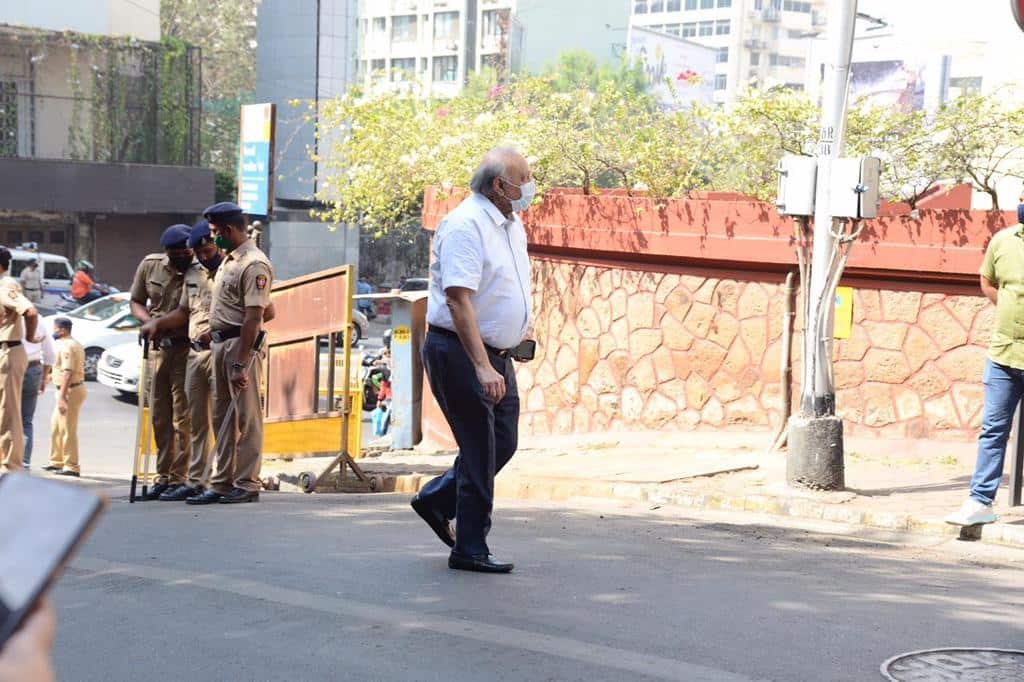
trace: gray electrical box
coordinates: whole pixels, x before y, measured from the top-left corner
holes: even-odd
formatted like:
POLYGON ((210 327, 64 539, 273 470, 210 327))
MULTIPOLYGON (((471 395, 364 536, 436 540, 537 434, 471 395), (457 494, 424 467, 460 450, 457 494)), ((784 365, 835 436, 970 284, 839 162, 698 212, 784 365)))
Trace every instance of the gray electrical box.
POLYGON ((808 216, 813 216, 814 212, 817 174, 817 160, 812 157, 791 155, 783 158, 780 162, 778 167, 779 177, 777 207, 781 215, 808 216))
POLYGON ((858 158, 840 158, 832 161, 830 184, 830 212, 833 218, 850 218, 857 219, 877 217, 880 203, 879 185, 881 168, 881 160, 875 157, 862 157, 858 158))

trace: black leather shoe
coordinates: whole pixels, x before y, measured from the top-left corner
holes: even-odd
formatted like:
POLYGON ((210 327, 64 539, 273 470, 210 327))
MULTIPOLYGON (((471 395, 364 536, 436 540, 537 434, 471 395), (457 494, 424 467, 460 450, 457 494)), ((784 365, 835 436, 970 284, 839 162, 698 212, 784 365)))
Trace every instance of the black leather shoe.
POLYGON ((206 505, 218 503, 222 497, 222 495, 212 490, 208 490, 197 495, 186 498, 186 504, 191 505, 206 505))
POLYGON ((59 472, 63 469, 62 468, 58 466, 49 465, 42 467, 43 472, 44 471, 51 472, 59 472))
POLYGON ((200 487, 195 488, 191 487, 186 484, 182 484, 174 488, 166 491, 159 496, 159 501, 184 501, 188 498, 200 495, 205 491, 200 487))
POLYGON ((255 491, 249 491, 236 487, 230 493, 220 496, 219 504, 232 504, 252 502, 259 502, 259 493, 255 491))
POLYGON ((449 547, 453 547, 455 542, 455 534, 450 522, 438 511, 432 507, 418 496, 411 500, 410 505, 414 510, 428 525, 435 533, 441 541, 449 547))
POLYGON ((150 501, 158 500, 163 493, 173 488, 173 486, 169 484, 155 484, 147 490, 146 494, 142 498, 143 500, 150 501))
POLYGON ((450 555, 448 564, 450 569, 462 570, 489 573, 510 573, 513 569, 515 564, 508 562, 502 562, 492 558, 490 555, 484 555, 470 556, 452 552, 450 555))
POLYGON ((57 475, 72 477, 79 478, 81 473, 74 471, 68 470, 63 470, 57 471, 57 475))

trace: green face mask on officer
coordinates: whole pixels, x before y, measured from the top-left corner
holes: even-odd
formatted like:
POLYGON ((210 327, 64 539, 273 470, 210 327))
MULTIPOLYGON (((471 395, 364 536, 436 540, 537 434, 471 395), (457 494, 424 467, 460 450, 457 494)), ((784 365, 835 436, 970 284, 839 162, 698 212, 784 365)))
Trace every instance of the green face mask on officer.
POLYGON ((225 251, 225 252, 229 252, 233 250, 234 246, 218 231, 218 234, 216 235, 214 240, 217 247, 225 251))

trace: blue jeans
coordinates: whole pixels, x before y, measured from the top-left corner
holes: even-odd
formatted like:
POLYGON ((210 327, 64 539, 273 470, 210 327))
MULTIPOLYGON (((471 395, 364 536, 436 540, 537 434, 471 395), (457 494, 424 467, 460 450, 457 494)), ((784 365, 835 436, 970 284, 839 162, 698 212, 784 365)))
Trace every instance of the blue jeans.
POLYGON ((983 374, 984 396, 982 427, 979 437, 977 462, 971 484, 971 498, 990 505, 994 500, 1002 477, 1006 447, 1012 426, 1013 418, 1017 406, 1024 394, 1024 370, 998 364, 986 358, 983 374))
POLYGON ((30 465, 33 442, 33 421, 43 373, 43 369, 40 363, 27 367, 23 381, 21 409, 25 445, 23 462, 26 467, 30 465))

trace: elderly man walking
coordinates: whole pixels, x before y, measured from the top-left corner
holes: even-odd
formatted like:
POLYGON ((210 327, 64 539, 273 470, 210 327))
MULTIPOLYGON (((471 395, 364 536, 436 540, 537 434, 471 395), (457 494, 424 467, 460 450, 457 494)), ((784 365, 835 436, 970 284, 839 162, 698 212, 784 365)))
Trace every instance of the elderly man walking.
POLYGON ((513 149, 499 148, 487 153, 472 179, 473 194, 445 218, 434 236, 427 317, 429 329, 422 352, 432 391, 452 430, 460 452, 451 470, 428 483, 410 505, 451 549, 449 568, 492 573, 508 573, 514 565, 494 558, 487 543, 492 508, 495 475, 511 459, 517 447, 520 404, 512 361, 530 328, 531 312, 530 264, 524 227, 517 214, 530 205, 536 191, 527 160, 513 149), (456 518, 454 534, 449 522, 456 518))

